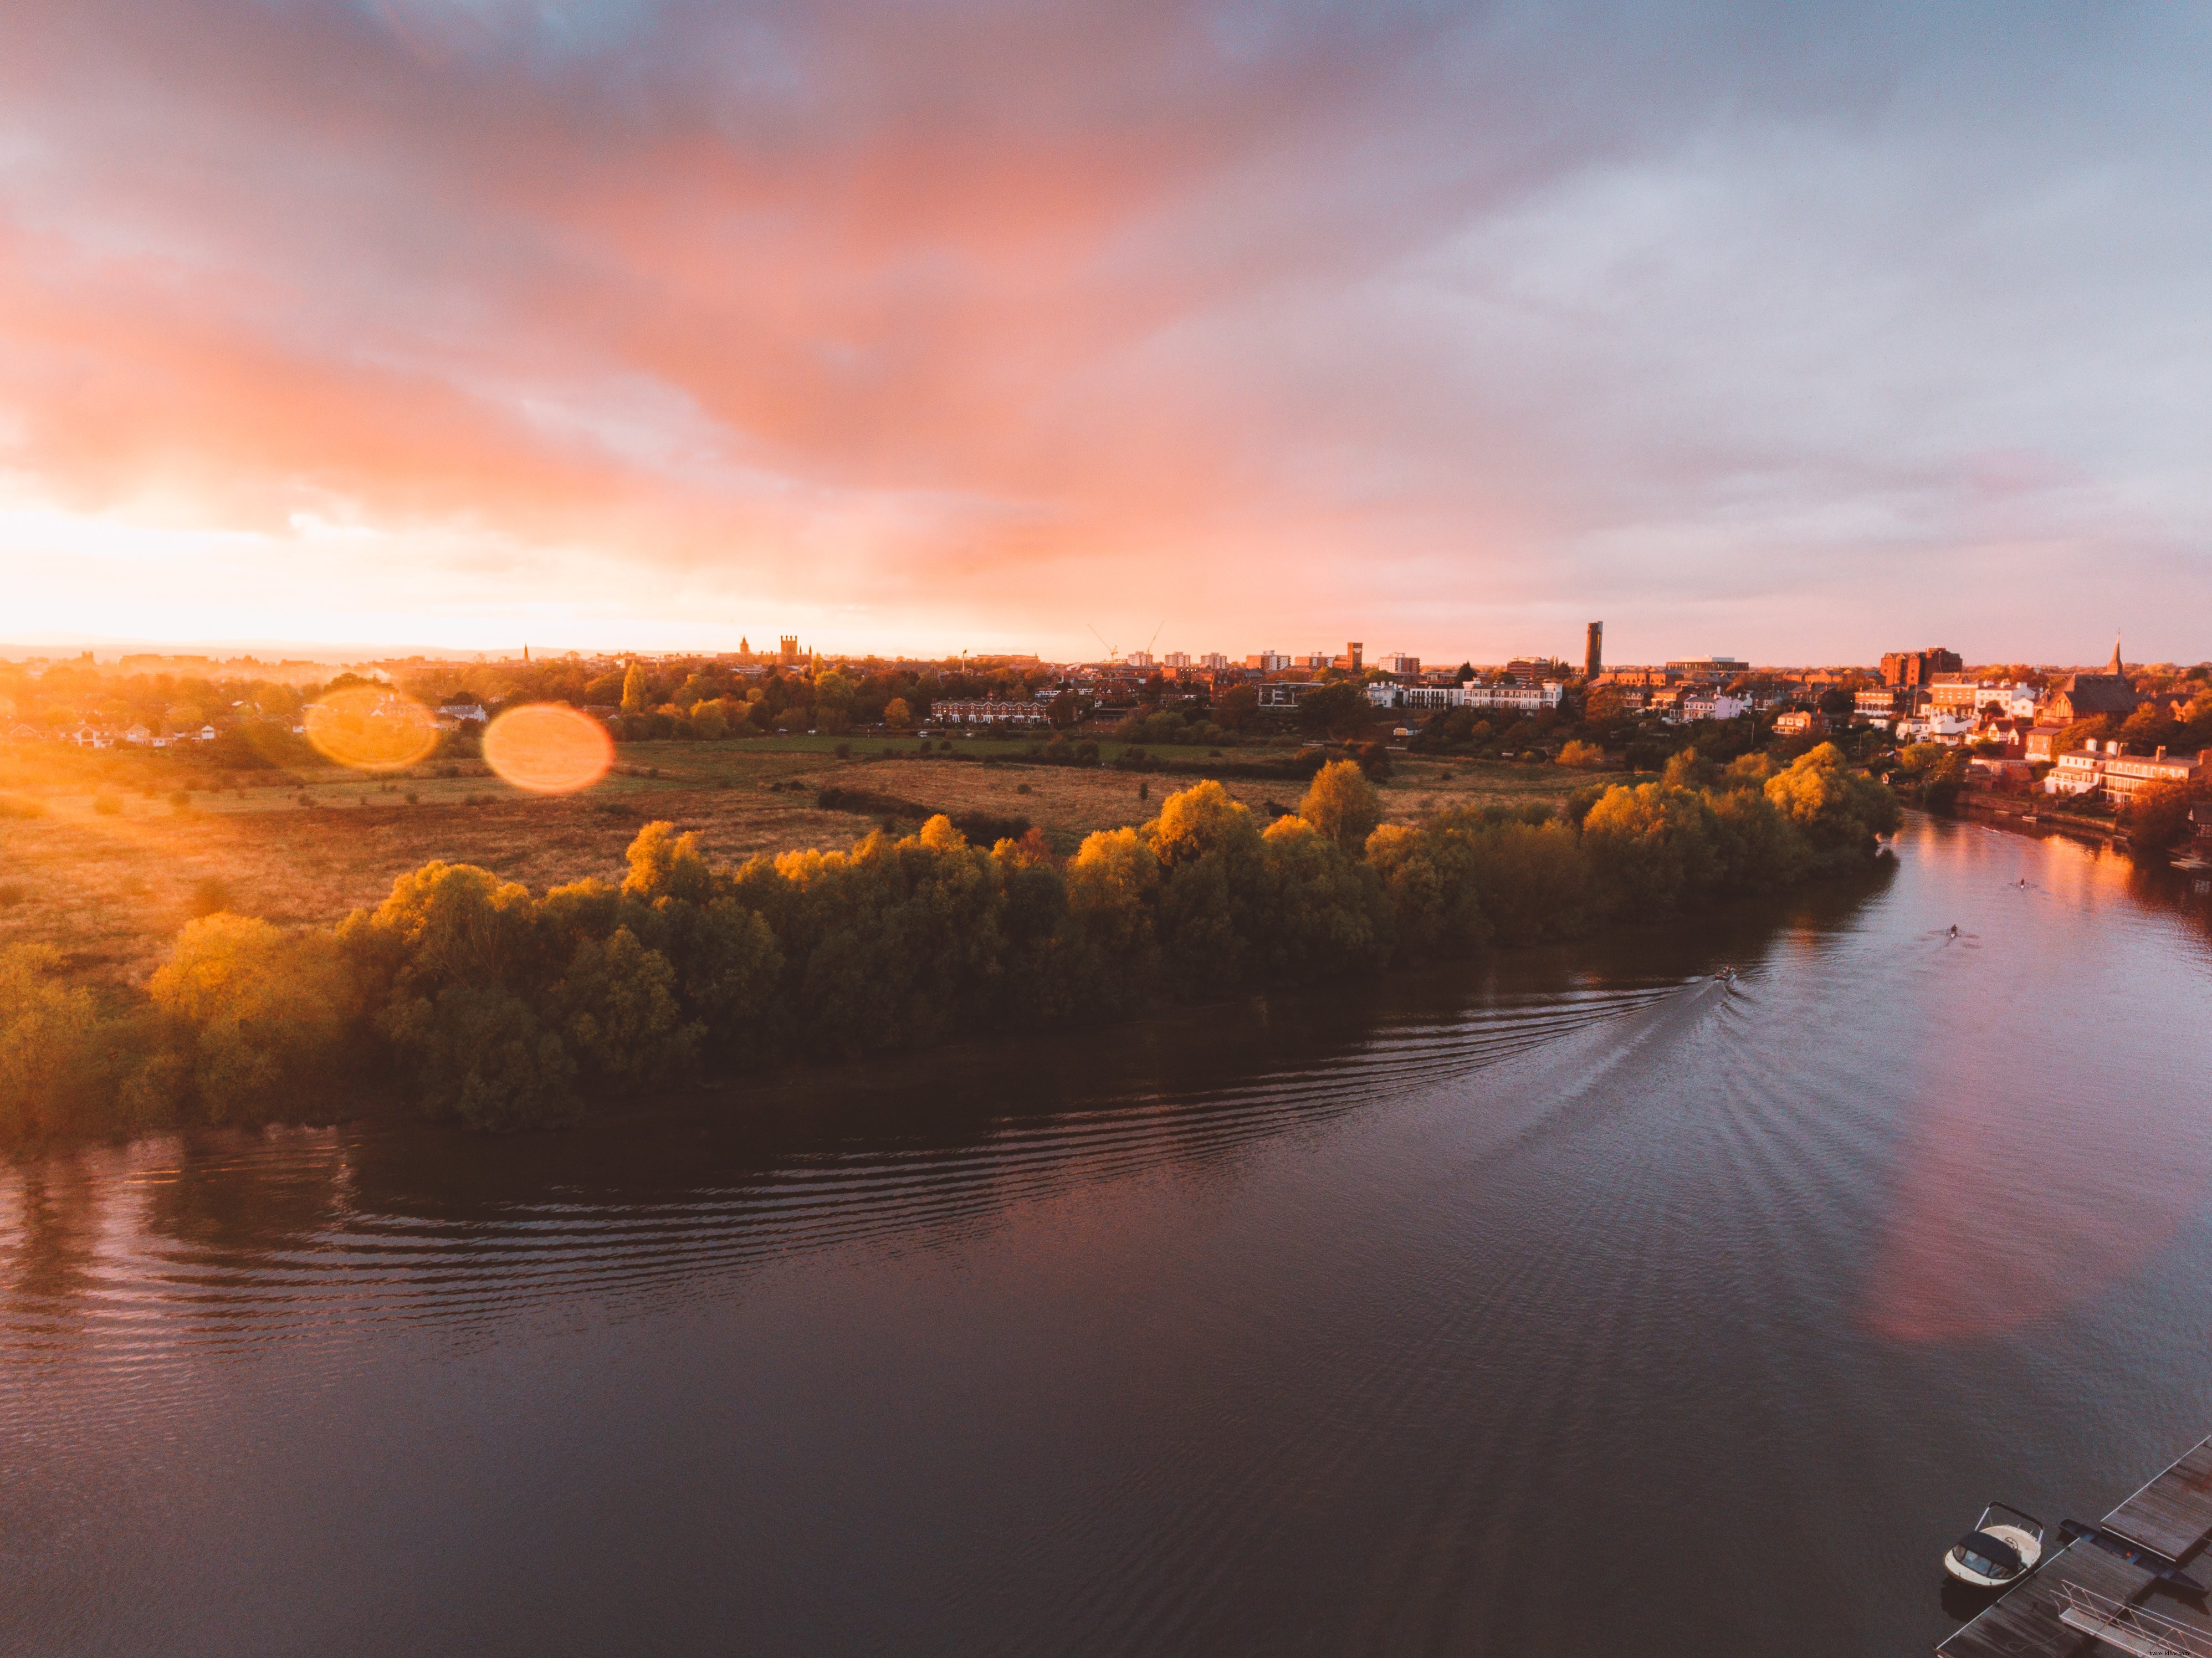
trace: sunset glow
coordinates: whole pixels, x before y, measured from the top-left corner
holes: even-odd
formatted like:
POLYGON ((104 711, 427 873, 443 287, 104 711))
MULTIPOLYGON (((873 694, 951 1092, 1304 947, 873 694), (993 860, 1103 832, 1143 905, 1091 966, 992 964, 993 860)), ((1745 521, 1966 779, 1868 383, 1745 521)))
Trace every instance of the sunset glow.
POLYGON ((887 6, 368 5, 28 0, 0 23, 0 534, 17 638, 335 640, 483 647, 724 648, 793 629, 836 651, 1097 650, 1096 640, 1236 653, 1358 638, 1437 659, 1566 648, 1595 615, 1625 660, 1734 647, 1756 633, 1775 659, 1856 659, 1890 623, 1967 650, 2070 659, 2122 628, 2149 659, 2184 649, 2160 632, 2209 599, 2204 333, 2158 321, 2188 311, 2212 237, 2200 193, 2202 33, 2183 12, 1988 19, 2001 49, 1953 12, 1832 15, 1694 7, 1603 21, 1556 9, 887 6), (1911 575, 1935 555, 1957 579, 1937 588, 1911 575))

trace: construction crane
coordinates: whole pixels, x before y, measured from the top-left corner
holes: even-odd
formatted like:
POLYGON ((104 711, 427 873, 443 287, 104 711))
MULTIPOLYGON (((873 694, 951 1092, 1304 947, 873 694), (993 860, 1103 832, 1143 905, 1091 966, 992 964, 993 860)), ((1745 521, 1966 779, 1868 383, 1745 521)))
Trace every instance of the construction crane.
MULTIPOLYGON (((1109 643, 1093 624, 1085 624, 1107 650, 1107 659, 1110 664, 1121 661, 1121 655, 1117 647, 1109 643)), ((1148 659, 1161 631, 1165 628, 1164 619, 1148 642, 1143 653, 1148 659)))

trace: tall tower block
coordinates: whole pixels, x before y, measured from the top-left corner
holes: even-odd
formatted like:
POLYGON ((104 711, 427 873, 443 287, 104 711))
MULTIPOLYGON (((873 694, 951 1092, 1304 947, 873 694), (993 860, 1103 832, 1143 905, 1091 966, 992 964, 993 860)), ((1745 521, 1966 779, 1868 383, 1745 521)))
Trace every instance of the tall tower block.
POLYGON ((1601 621, 1594 621, 1587 624, 1585 674, 1589 679, 1595 680, 1602 671, 1602 638, 1603 624, 1601 621))

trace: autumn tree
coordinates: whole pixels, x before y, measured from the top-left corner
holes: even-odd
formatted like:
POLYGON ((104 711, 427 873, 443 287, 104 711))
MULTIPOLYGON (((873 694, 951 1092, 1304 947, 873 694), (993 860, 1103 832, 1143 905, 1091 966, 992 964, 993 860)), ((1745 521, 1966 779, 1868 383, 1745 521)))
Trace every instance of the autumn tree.
POLYGON ((1342 760, 1326 764, 1316 775, 1298 808, 1297 816, 1348 853, 1357 854, 1382 819, 1379 795, 1356 761, 1342 760))
POLYGON ((319 930, 288 931, 263 920, 220 911, 189 923, 179 935, 168 959, 152 976, 147 987, 154 1005, 191 1032, 190 1088, 209 1121, 259 1121, 296 1112, 299 1094, 331 1084, 356 1010, 353 988, 332 935, 319 930))

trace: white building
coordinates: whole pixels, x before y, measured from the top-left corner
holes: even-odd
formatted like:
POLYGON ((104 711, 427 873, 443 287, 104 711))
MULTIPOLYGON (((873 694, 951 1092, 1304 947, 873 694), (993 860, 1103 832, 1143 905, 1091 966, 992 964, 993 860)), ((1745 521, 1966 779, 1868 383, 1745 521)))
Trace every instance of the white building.
POLYGON ((1186 670, 1192 666, 1192 659, 1188 653, 1177 651, 1167 653, 1162 659, 1164 667, 1177 670, 1186 670))
POLYGON ((1462 708, 1533 714, 1559 708, 1565 690, 1561 682, 1547 681, 1539 685, 1486 684, 1474 682, 1455 686, 1402 685, 1380 682, 1365 687, 1370 704, 1380 708, 1462 708))
POLYGON ((1896 721, 1895 732, 1899 742, 1960 745, 1978 727, 1978 717, 1970 710, 1931 708, 1926 713, 1896 721))
POLYGON ((1752 706, 1749 698, 1729 695, 1723 692, 1697 692, 1684 695, 1679 706, 1678 719, 1685 722, 1733 720, 1749 711, 1752 706))
POLYGON ((1396 675, 1410 677, 1420 675, 1421 668, 1420 658, 1396 653, 1385 658, 1384 662, 1389 671, 1396 675))
POLYGON ((1124 659, 1124 665, 1131 668, 1149 669, 1157 665, 1153 658, 1147 650, 1131 651, 1124 659))
POLYGON ((2045 781, 2045 793, 2078 795, 2102 788, 2116 800, 2123 802, 2140 788, 2152 782, 2195 783, 2205 774, 2207 751, 2172 756, 2162 746, 2152 756, 2128 756, 2124 743, 2118 739, 2091 740, 2085 748, 2062 751, 2045 781))
POLYGON ((1231 665, 1226 654, 1218 652, 1208 652, 1200 658, 1200 665, 1207 670, 1218 671, 1227 671, 1231 665))
POLYGON ((1291 659, 1288 653, 1280 653, 1271 648, 1247 656, 1245 665, 1249 669, 1267 672, 1278 672, 1288 670, 1291 665, 1291 659))
POLYGON ((2004 718, 2033 719, 2037 710, 2038 695, 2033 688, 2025 683, 1971 680, 1962 676, 1938 676, 1928 688, 1929 706, 1933 712, 1977 715, 1994 703, 2004 718))

